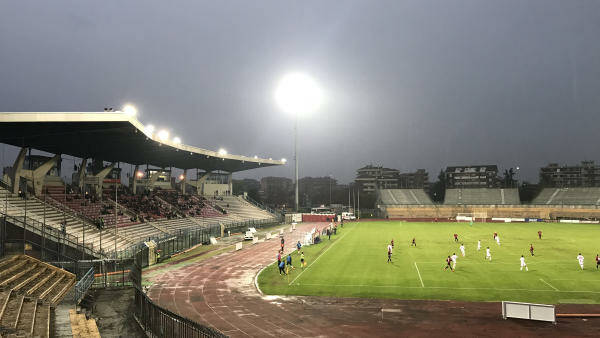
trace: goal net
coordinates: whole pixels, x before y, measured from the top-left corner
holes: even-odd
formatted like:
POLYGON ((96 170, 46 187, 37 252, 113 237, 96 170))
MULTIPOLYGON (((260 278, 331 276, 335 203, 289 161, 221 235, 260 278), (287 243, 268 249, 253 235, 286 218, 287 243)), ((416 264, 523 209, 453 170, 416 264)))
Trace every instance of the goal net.
POLYGON ((458 213, 455 219, 459 222, 486 222, 487 217, 487 213, 483 212, 474 212, 470 213, 458 213))

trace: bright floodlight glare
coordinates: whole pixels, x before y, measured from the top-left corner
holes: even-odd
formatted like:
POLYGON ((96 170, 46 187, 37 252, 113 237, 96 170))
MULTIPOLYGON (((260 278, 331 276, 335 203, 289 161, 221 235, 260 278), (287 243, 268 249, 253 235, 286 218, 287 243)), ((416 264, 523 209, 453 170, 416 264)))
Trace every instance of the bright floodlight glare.
POLYGON ((254 159, 258 159, 258 156, 256 155, 255 154, 254 159))
POLYGON ((136 116, 137 114, 137 110, 134 106, 130 104, 126 104, 123 108, 123 111, 126 115, 131 116, 136 116))
POLYGON ((180 138, 178 137, 174 137, 173 139, 173 143, 176 144, 181 144, 182 142, 180 138))
POLYGON ((154 133, 155 129, 155 128, 152 124, 148 124, 150 125, 145 126, 145 131, 148 135, 152 135, 154 133))
POLYGON ((179 177, 180 180, 183 180, 184 179, 184 175, 182 173, 179 177))
POLYGON ((221 155, 226 155, 227 153, 227 151, 225 149, 221 148, 218 150, 218 154, 221 155))
POLYGON ((284 158, 283 158, 280 160, 284 163, 285 163, 288 161, 284 158))
POLYGON ((138 178, 142 178, 144 174, 142 173, 144 172, 139 171, 138 170, 136 174, 138 178))
POLYGON ((160 130, 157 135, 158 137, 161 141, 165 141, 168 140, 169 136, 169 132, 165 130, 160 130))
POLYGON ((282 78, 277 87, 275 93, 275 99, 280 108, 287 113, 296 114, 303 114, 310 113, 316 110, 322 102, 323 96, 321 89, 313 79, 307 75, 302 73, 289 73, 282 78))

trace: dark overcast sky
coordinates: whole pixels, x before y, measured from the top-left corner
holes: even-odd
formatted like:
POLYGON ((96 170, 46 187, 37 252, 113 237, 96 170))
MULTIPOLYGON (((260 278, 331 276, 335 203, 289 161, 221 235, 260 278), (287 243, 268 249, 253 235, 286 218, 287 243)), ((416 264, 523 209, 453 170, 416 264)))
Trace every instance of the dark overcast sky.
MULTIPOLYGON (((147 1, 44 1, 4 0, 0 2, 0 111, 100 111, 107 106, 118 107, 130 101, 141 110, 140 121, 168 128, 186 143, 211 149, 225 148, 231 153, 293 159, 293 117, 280 112, 274 104, 273 89, 280 76, 294 69, 311 74, 324 88, 327 101, 318 112, 300 120, 300 176, 323 176, 331 174, 344 183, 352 180, 356 168, 369 163, 409 170, 426 167, 433 178, 446 165, 497 163, 503 168, 520 165, 522 178, 537 180, 537 168, 550 162, 569 163, 598 158, 598 136, 600 97, 600 1, 480 1, 147 1)), ((248 171, 236 177, 293 176, 293 164, 286 167, 248 171)))

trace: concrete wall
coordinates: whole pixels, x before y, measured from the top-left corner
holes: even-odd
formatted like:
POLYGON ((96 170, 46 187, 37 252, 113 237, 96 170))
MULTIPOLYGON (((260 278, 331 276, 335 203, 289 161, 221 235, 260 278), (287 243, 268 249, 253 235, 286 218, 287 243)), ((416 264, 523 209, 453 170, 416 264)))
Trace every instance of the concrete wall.
POLYGON ((227 184, 216 184, 204 183, 203 186, 203 195, 211 196, 215 196, 215 191, 218 191, 218 195, 221 196, 221 195, 225 195, 225 192, 230 190, 230 186, 227 184))

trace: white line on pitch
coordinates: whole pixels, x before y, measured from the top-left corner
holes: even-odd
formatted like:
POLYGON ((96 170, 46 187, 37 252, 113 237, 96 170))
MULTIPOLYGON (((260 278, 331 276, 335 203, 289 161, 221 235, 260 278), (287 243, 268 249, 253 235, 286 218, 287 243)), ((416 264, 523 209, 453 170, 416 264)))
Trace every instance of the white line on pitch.
MULTIPOLYGON (((503 291, 516 291, 539 292, 549 292, 572 293, 587 293, 600 294, 600 291, 574 290, 550 290, 546 289, 542 290, 534 289, 505 288, 488 288, 466 287, 462 287, 458 288, 454 287, 432 286, 425 286, 424 289, 437 289, 460 290, 480 290, 503 291)), ((422 289, 423 287, 402 286, 398 285, 375 285, 353 284, 324 284, 306 283, 302 286, 312 286, 335 287, 358 287, 381 288, 388 288, 411 289, 422 289)))
POLYGON ((420 281, 423 288, 425 287, 421 276, 416 262, 414 262, 414 264, 416 268, 419 278, 420 281))
POLYGON ((309 266, 298 274, 288 285, 292 285, 298 278, 314 264, 315 264, 318 259, 322 256, 332 247, 336 244, 351 231, 355 228, 353 227, 347 232, 346 232, 330 246, 317 257, 309 266))
POLYGON ((559 290, 555 287, 547 282, 541 278, 539 280, 543 282, 544 283, 549 286, 556 291, 561 291, 559 290))

